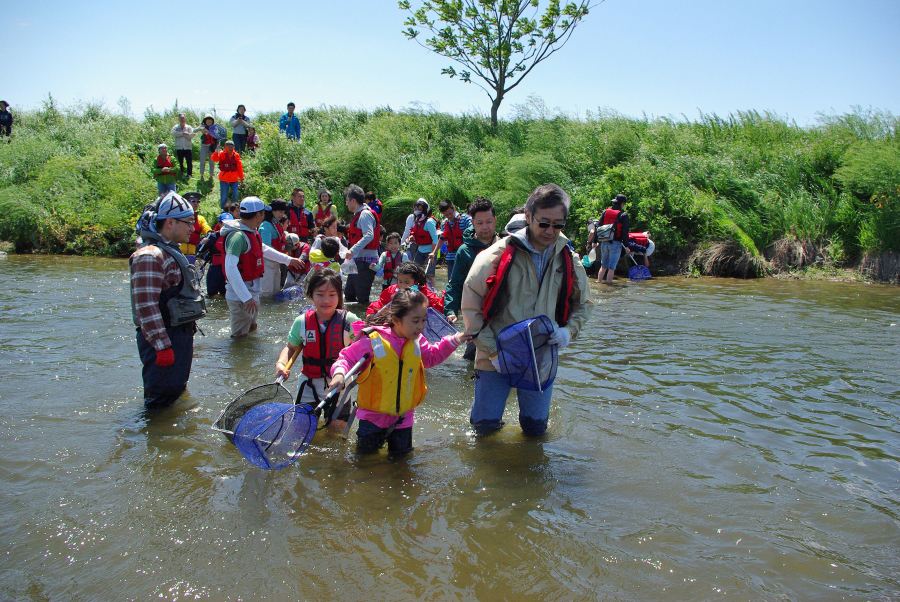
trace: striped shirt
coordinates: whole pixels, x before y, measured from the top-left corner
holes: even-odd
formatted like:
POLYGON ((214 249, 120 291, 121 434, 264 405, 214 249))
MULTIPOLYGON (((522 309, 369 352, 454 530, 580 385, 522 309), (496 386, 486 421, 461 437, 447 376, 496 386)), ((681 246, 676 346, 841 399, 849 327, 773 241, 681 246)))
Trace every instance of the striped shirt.
POLYGON ((137 250, 129 259, 131 278, 131 291, 133 306, 137 315, 141 330, 146 340, 158 351, 171 347, 171 343, 166 331, 159 304, 161 292, 181 283, 182 273, 177 263, 169 253, 161 250, 155 245, 147 245, 137 250))

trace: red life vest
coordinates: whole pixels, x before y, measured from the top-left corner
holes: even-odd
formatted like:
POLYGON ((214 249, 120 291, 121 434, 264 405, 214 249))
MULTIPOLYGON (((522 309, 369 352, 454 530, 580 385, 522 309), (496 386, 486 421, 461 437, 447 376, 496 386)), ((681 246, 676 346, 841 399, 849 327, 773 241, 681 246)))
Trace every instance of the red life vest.
POLYGON ((636 232, 629 232, 629 240, 640 245, 645 247, 649 246, 649 239, 646 232, 634 233, 636 232))
MULTIPOLYGON (((250 248, 239 257, 238 267, 243 281, 248 282, 262 277, 264 269, 263 253, 261 235, 257 232, 249 232, 243 230, 239 233, 245 234, 250 242, 250 248)), ((224 246, 226 239, 232 235, 230 233, 227 237, 221 237, 217 243, 217 247, 220 243, 224 254, 224 246)), ((232 232, 232 234, 237 234, 237 232, 232 232)))
POLYGON ((436 220, 432 216, 428 216, 425 220, 416 220, 412 228, 411 233, 415 243, 418 245, 431 245, 437 243, 432 238, 431 234, 424 228, 428 220, 433 220, 436 226, 438 225, 436 220))
MULTIPOLYGON (((356 225, 360 216, 367 211, 371 213, 371 211, 365 204, 363 209, 354 214, 347 228, 347 236, 349 244, 352 247, 363 238, 363 231, 356 225)), ((373 232, 373 239, 364 248, 367 250, 378 250, 380 239, 376 224, 376 228, 373 232)))
POLYGON ((622 232, 622 223, 618 220, 623 211, 615 209, 605 209, 601 215, 601 225, 611 224, 615 223, 614 229, 615 233, 615 239, 620 239, 622 232))
POLYGON ((389 282, 393 279, 396 268, 402 263, 401 259, 404 251, 400 250, 394 257, 387 251, 387 260, 384 265, 383 277, 385 282, 389 282))
POLYGON ((302 215, 302 220, 298 215, 298 209, 292 204, 288 209, 288 215, 289 219, 288 228, 288 232, 297 234, 302 242, 307 242, 309 237, 309 222, 308 218, 311 214, 304 208, 299 210, 300 215, 302 215))
POLYGON ((463 243, 463 231, 461 228, 459 216, 458 216, 453 220, 446 220, 442 232, 442 236, 447 242, 447 248, 448 252, 456 252, 463 243))
POLYGON ((306 376, 313 379, 327 376, 344 345, 343 335, 346 318, 346 311, 338 309, 329 321, 324 334, 319 331, 319 322, 314 309, 308 309, 305 314, 305 326, 302 356, 303 360, 303 366, 301 372, 306 376))
POLYGON ((272 238, 271 244, 270 246, 274 249, 280 252, 284 252, 286 244, 285 231, 282 225, 276 221, 272 222, 277 232, 277 236, 272 238))
MULTIPOLYGON (((288 254, 292 257, 300 258, 304 253, 308 257, 310 250, 310 245, 304 242, 302 242, 288 254)), ((292 266, 288 267, 289 271, 297 275, 301 275, 307 273, 310 267, 308 260, 303 262, 301 268, 296 268, 292 266)))
POLYGON ((317 210, 315 214, 315 220, 316 226, 321 227, 323 224, 324 220, 333 215, 330 205, 323 209, 321 205, 317 203, 317 210))
MULTIPOLYGON (((502 253, 496 272, 487 278, 488 291, 483 301, 482 310, 485 322, 489 321, 498 313, 500 309, 508 304, 509 294, 508 273, 521 244, 515 237, 510 237, 509 243, 502 253)), ((571 315, 571 298, 574 288, 575 277, 574 264, 570 248, 566 246, 562 253, 564 264, 562 285, 559 292, 555 312, 555 320, 559 326, 565 326, 571 315)), ((527 249, 521 248, 524 252, 528 253, 527 249)))
POLYGON ((232 152, 230 156, 226 151, 222 151, 226 156, 218 162, 220 171, 225 172, 236 172, 238 169, 238 164, 239 156, 236 152, 232 152))
POLYGON ((217 236, 210 255, 210 259, 213 266, 224 266, 224 241, 223 237, 218 235, 222 227, 222 223, 218 221, 213 229, 213 233, 217 236))
POLYGON ((199 217, 195 213, 195 218, 193 226, 191 232, 189 240, 189 244, 195 246, 199 243, 202 238, 203 234, 201 226, 199 221, 199 217))
POLYGON ((162 168, 166 167, 171 168, 174 166, 171 160, 171 157, 167 155, 166 157, 158 156, 157 159, 157 167, 162 168))

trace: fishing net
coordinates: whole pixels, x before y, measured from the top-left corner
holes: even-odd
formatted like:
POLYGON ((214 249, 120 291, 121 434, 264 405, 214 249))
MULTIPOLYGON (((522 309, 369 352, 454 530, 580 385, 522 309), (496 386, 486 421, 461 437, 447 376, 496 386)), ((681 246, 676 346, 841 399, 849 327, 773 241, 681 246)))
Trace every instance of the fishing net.
POLYGON ((262 404, 275 402, 277 403, 292 404, 294 400, 293 396, 281 383, 273 383, 252 388, 233 400, 223 410, 211 428, 227 435, 231 440, 239 420, 251 409, 262 404))
POLYGON ((629 279, 636 282, 642 281, 651 278, 650 270, 646 266, 637 264, 637 263, 633 256, 629 255, 635 265, 630 268, 628 274, 629 279))
POLYGON ((648 268, 642 265, 634 265, 629 269, 628 276, 630 280, 635 281, 642 281, 651 278, 650 272, 648 268))
POLYGON ((293 285, 285 288, 273 296, 273 301, 278 302, 293 302, 302 300, 305 296, 305 293, 302 285, 293 285))
POLYGON ((542 391, 551 385, 556 375, 558 363, 558 346, 549 344, 549 340, 554 331, 553 322, 546 316, 541 315, 506 327, 497 336, 498 357, 502 376, 511 387, 528 390, 542 391))
POLYGON ((316 431, 317 418, 308 405, 295 405, 291 403, 266 403, 249 409, 239 421, 234 432, 234 443, 246 460, 255 466, 269 470, 277 470, 292 464, 308 446, 316 431))
POLYGON ((443 314, 430 306, 427 311, 426 326, 423 334, 428 342, 434 344, 444 337, 450 335, 458 333, 458 330, 445 318, 443 314))

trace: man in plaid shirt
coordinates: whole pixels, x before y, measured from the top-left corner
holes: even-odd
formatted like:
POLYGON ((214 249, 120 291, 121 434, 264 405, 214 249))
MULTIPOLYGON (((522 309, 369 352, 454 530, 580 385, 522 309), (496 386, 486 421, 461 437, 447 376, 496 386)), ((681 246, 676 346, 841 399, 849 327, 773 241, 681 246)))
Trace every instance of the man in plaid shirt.
POLYGON ((129 260, 131 279, 131 295, 138 349, 143 366, 144 402, 146 407, 162 407, 172 404, 185 391, 190 372, 193 352, 193 337, 196 330, 195 321, 205 313, 197 276, 180 251, 178 243, 188 243, 194 224, 194 213, 189 203, 175 193, 170 193, 159 202, 156 212, 145 213, 139 226, 144 245, 133 254, 129 260), (170 304, 169 301, 177 297, 182 303, 170 304))

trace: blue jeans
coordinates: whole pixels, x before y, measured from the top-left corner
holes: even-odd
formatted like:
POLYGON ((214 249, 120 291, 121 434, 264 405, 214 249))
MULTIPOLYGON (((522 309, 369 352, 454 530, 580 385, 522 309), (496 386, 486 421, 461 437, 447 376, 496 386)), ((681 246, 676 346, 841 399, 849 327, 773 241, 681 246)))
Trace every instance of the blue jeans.
POLYGON ((233 133, 232 138, 234 143, 235 151, 239 153, 243 153, 246 146, 246 142, 248 137, 247 133, 243 134, 233 133))
MULTIPOLYGON (((424 269, 428 263, 429 254, 421 252, 417 250, 416 251, 413 257, 413 261, 424 269)), ((427 272, 426 271, 426 276, 434 276, 435 272, 435 262, 432 262, 427 272)))
MULTIPOLYGON (((502 416, 512 388, 507 384, 502 375, 495 371, 476 370, 475 395, 470 417, 470 421, 478 434, 486 434, 499 429, 503 426, 502 416)), ((552 384, 542 392, 516 389, 519 408, 519 423, 525 435, 541 435, 546 431, 552 394, 552 384)))
POLYGON ((167 194, 168 191, 176 192, 176 183, 164 184, 160 182, 157 182, 158 190, 159 195, 167 194))
POLYGON ((622 244, 618 241, 607 241, 601 243, 601 268, 607 268, 614 271, 619 261, 622 251, 622 244))
POLYGON ((220 205, 223 210, 228 202, 229 192, 231 192, 232 202, 236 203, 240 201, 238 187, 238 182, 230 182, 220 181, 220 205))

